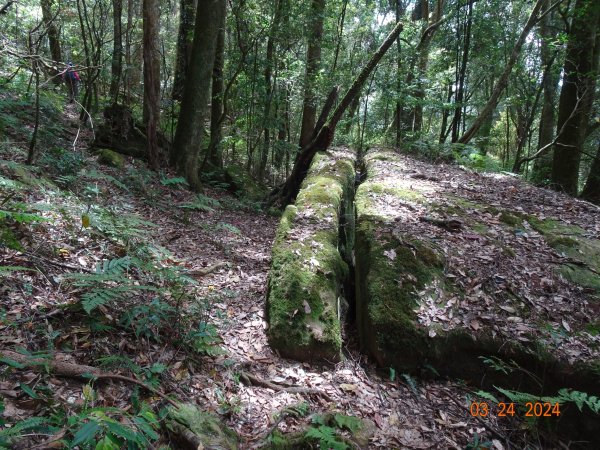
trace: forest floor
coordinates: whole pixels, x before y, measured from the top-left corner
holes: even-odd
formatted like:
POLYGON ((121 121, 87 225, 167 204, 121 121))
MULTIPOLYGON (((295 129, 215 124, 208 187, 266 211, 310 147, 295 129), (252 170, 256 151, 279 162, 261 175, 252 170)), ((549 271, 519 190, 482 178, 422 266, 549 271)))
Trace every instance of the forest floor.
MULTIPOLYGON (((200 197, 186 190, 174 175, 149 173, 141 162, 128 160, 123 168, 105 167, 83 148, 92 137, 87 130, 71 148, 77 131, 75 109, 69 107, 63 121, 64 132, 54 143, 68 150, 43 159, 44 171, 24 166, 24 144, 3 145, 0 157, 0 209, 13 212, 2 232, 10 232, 13 246, 0 246, 0 264, 3 268, 1 288, 0 351, 40 352, 56 360, 99 367, 106 371, 155 382, 160 391, 219 414, 241 437, 240 448, 258 448, 276 423, 276 416, 289 406, 308 401, 311 413, 334 411, 370 420, 373 434, 368 448, 568 448, 570 443, 553 440, 534 423, 518 417, 473 417, 468 410, 477 390, 465 382, 422 380, 408 375, 379 371, 358 349, 355 330, 347 324, 344 362, 326 367, 284 360, 270 350, 266 339, 265 299, 271 247, 278 219, 260 210, 257 204, 207 185, 200 197), (86 293, 102 286, 108 290, 118 287, 117 280, 93 280, 71 277, 78 273, 93 275, 96 267, 134 255, 141 249, 151 249, 153 268, 164 271, 155 277, 147 266, 129 267, 121 274, 134 285, 120 297, 87 299, 88 314, 82 306, 86 293), (201 327, 196 354, 183 343, 178 322, 201 327), (170 289, 170 267, 187 278, 180 291, 170 289), (140 288, 146 283, 165 290, 161 302, 155 303, 153 291, 140 288)), ((77 415, 90 406, 131 409, 132 398, 148 398, 131 383, 116 381, 94 383, 95 394, 91 400, 84 380, 62 378, 9 362, 0 376, 4 429, 32 416, 77 415)), ((504 207, 521 208, 524 203, 539 201, 525 185, 513 182, 514 189, 494 193, 494 181, 490 177, 488 190, 504 207)), ((32 434, 14 448, 57 448, 56 439, 70 439, 75 431, 65 426, 53 435, 32 434)), ((538 190, 551 205, 577 217, 581 203, 538 190)), ((310 418, 289 415, 276 425, 283 432, 304 428, 310 418)), ((454 178, 452 182, 467 189, 475 175, 465 171, 465 179, 454 178)), ((489 261, 469 261, 482 269, 489 261)), ((9 135, 17 143, 17 127, 9 135)), ((160 397, 150 396, 149 402, 160 403, 160 397)), ((43 142, 47 156, 51 145, 43 142)), ((496 221, 492 216, 478 220, 496 221)))

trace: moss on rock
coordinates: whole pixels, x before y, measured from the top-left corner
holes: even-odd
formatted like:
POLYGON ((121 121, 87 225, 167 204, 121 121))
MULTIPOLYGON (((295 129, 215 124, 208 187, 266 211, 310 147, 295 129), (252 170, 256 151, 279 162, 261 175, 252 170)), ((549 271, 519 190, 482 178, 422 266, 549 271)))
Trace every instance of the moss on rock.
MULTIPOLYGON (((371 186, 393 183, 390 179, 402 179, 404 171, 402 157, 390 153, 388 160, 368 153, 365 158, 368 176, 365 182, 359 186, 356 195, 357 212, 355 257, 357 320, 360 341, 363 348, 381 367, 390 366, 401 372, 421 373, 428 366, 435 368, 439 374, 465 379, 487 387, 495 384, 525 389, 537 389, 531 377, 512 374, 508 375, 490 370, 483 358, 498 357, 517 364, 531 373, 544 374, 551 389, 563 387, 568 373, 582 386, 589 387, 593 378, 588 364, 576 364, 566 367, 552 355, 544 342, 533 339, 525 343, 493 335, 488 327, 471 328, 459 325, 452 327, 438 323, 427 325, 418 311, 425 297, 448 297, 460 295, 451 279, 444 278, 444 254, 434 241, 410 226, 411 212, 423 207, 415 197, 412 201, 404 197, 396 203, 404 208, 402 212, 389 206, 395 202, 371 186)), ((511 212, 504 215, 504 222, 512 226, 520 224, 527 217, 511 212)), ((451 198, 445 198, 437 207, 456 204, 451 198)), ((503 246, 503 251, 514 255, 514 250, 503 246)), ((579 251, 583 240, 576 236, 579 251)))
POLYGON ((102 149, 99 153, 98 158, 98 162, 112 167, 119 168, 123 168, 125 163, 124 157, 118 153, 112 150, 108 149, 102 149))
POLYGON ((220 450, 234 450, 238 448, 238 439, 236 433, 225 425, 215 415, 199 410, 194 404, 182 404, 177 408, 170 407, 168 415, 165 420, 165 425, 173 440, 178 444, 177 448, 186 449, 194 449, 202 448, 220 450))
POLYGON ((350 208, 354 181, 354 168, 352 160, 346 157, 337 158, 333 155, 317 154, 314 159, 308 175, 303 184, 295 205, 288 206, 282 216, 273 247, 271 269, 269 276, 267 296, 267 309, 269 324, 269 342, 282 356, 304 361, 338 361, 341 356, 341 339, 340 306, 344 301, 342 297, 342 285, 348 274, 348 267, 340 251, 339 229, 341 218, 347 213, 346 208, 350 208))

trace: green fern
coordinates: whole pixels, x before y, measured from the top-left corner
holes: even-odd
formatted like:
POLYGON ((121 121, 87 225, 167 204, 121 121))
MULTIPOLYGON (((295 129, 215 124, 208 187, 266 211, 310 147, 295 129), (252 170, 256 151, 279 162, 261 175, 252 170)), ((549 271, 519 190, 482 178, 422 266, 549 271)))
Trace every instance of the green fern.
POLYGON ((181 204, 179 207, 185 209, 206 211, 207 212, 213 212, 216 208, 220 208, 221 206, 220 202, 217 200, 202 194, 197 194, 194 201, 181 204))
POLYGON ((600 411, 600 399, 595 396, 589 396, 586 392, 574 391, 564 388, 564 389, 559 390, 559 396, 558 398, 564 402, 574 402, 580 411, 582 411, 583 406, 586 405, 595 413, 598 414, 600 411))

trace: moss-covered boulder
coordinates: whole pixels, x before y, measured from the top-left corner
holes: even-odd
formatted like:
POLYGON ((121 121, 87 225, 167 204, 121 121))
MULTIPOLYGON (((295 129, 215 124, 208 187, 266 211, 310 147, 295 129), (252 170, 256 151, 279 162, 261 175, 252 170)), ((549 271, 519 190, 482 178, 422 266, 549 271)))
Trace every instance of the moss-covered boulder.
POLYGON ((340 224, 345 229, 343 235, 352 236, 352 221, 345 218, 352 217, 352 202, 355 174, 352 153, 339 150, 331 153, 316 155, 295 203, 286 208, 277 231, 272 251, 272 260, 267 295, 268 335, 271 346, 283 356, 302 361, 339 361, 342 343, 340 318, 346 302, 343 296, 342 285, 349 272, 346 258, 352 240, 340 237, 340 224))
POLYGON ((102 164, 117 168, 121 168, 124 167, 125 161, 124 157, 118 153, 112 150, 108 149, 102 149, 98 155, 98 162, 102 164))
MULTIPOLYGON (((505 210, 492 194, 485 198, 486 189, 502 188, 501 184, 473 174, 468 198, 456 180, 462 176, 456 169, 447 168, 447 181, 421 175, 429 167, 388 151, 374 150, 365 155, 366 180, 357 189, 355 200, 357 214, 355 256, 357 324, 361 346, 382 367, 392 367, 401 372, 432 373, 460 378, 490 388, 495 384, 509 388, 540 391, 535 376, 545 379, 544 391, 554 393, 565 386, 596 394, 599 390, 596 381, 599 362, 597 345, 583 327, 590 316, 585 309, 591 297, 580 289, 566 285, 563 280, 534 265, 542 258, 548 258, 543 242, 527 223, 540 230, 545 222, 537 223, 524 211, 505 210), (450 218, 444 211, 452 211, 452 216, 463 212, 461 231, 452 232, 435 224, 450 218), (507 362, 512 367, 504 373, 493 364, 494 357, 507 362), (569 305, 557 295, 559 289, 563 296, 573 292, 569 305), (569 316, 551 311, 548 305, 573 313, 569 316), (437 222, 419 220, 436 216, 437 222), (522 272, 526 270, 532 274, 530 280, 522 272)), ((576 258, 575 250, 595 247, 597 240, 586 240, 571 228, 569 238, 558 236, 557 227, 544 230, 546 241, 554 237, 554 245, 576 258)), ((590 255, 585 262, 595 267, 595 260, 590 255)))
POLYGON ((215 415, 199 410, 194 404, 181 404, 178 408, 170 407, 169 412, 165 420, 165 425, 173 441, 177 443, 178 448, 186 450, 195 450, 201 448, 205 449, 224 450, 234 450, 238 448, 238 439, 236 433, 232 430, 224 425, 215 415))

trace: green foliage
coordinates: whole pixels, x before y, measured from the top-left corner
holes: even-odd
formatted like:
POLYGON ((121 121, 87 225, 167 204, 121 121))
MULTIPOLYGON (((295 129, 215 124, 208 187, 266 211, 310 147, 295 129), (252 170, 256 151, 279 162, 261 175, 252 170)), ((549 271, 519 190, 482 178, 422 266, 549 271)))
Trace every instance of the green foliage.
POLYGON ((132 329, 137 337, 142 337, 161 342, 161 334, 159 330, 176 318, 176 309, 168 303, 155 296, 149 304, 136 305, 125 311, 120 321, 121 325, 132 329))
MULTIPOLYGON (((12 448, 14 443, 18 442, 24 435, 34 432, 50 432, 58 430, 54 427, 49 427, 50 421, 47 417, 31 417, 13 424, 10 428, 5 428, 0 430, 0 449, 5 448, 12 448)), ((0 409, 4 409, 3 402, 0 409)))
POLYGON ((75 151, 57 147, 51 147, 42 157, 39 162, 47 171, 56 176, 60 176, 61 184, 64 184, 65 177, 73 177, 72 180, 77 180, 74 176, 78 174, 85 164, 85 160, 82 155, 82 154, 75 151))
POLYGON ((161 177, 160 182, 163 186, 174 186, 178 188, 187 187, 188 185, 187 181, 185 178, 181 177, 177 177, 171 178, 161 177))
POLYGON ((413 392, 413 393, 418 394, 417 384, 415 379, 410 376, 409 374, 404 373, 400 375, 402 376, 402 377, 409 386, 413 392))
POLYGON ((345 450, 350 447, 346 444, 339 440, 335 429, 324 425, 319 425, 316 427, 310 427, 306 433, 306 437, 312 438, 318 441, 321 448, 336 450, 345 450))
POLYGON ((241 231, 236 227, 235 226, 228 223, 220 222, 219 222, 216 227, 218 229, 225 230, 237 235, 241 235, 241 231))
POLYGON ((187 202, 183 204, 179 205, 179 207, 184 209, 191 210, 198 210, 202 211, 211 212, 221 207, 221 205, 219 201, 210 197, 206 196, 202 194, 197 194, 195 198, 192 202, 187 202))
POLYGON ((83 287, 87 290, 81 297, 83 310, 89 314, 97 308, 109 302, 129 298, 141 291, 156 291, 156 287, 136 284, 129 276, 127 272, 142 263, 138 260, 127 257, 110 260, 106 260, 97 264, 95 273, 91 274, 85 274, 75 273, 67 276, 74 280, 74 286, 83 287))
POLYGON ((224 353, 223 349, 219 346, 222 342, 214 325, 201 321, 196 328, 189 331, 187 335, 186 340, 190 345, 192 349, 198 353, 213 356, 219 355, 224 353))
POLYGON ((482 450, 492 448, 493 443, 492 442, 487 440, 483 440, 479 435, 480 434, 475 433, 471 441, 466 445, 465 449, 468 450, 482 450))
POLYGON ((140 411, 134 415, 129 414, 117 408, 95 408, 87 409, 75 416, 70 417, 68 421, 69 430, 77 430, 72 433, 72 439, 69 443, 70 449, 78 446, 82 449, 102 449, 117 450, 123 448, 132 449, 147 449, 151 443, 159 438, 157 432, 159 425, 157 418, 148 406, 144 405, 140 411))

